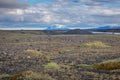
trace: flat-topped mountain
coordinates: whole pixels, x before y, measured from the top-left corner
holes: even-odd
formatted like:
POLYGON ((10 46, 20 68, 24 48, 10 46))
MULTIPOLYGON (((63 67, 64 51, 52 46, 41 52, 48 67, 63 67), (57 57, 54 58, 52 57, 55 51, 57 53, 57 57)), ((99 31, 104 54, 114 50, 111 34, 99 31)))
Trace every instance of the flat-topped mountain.
POLYGON ((90 31, 86 30, 77 29, 73 29, 73 30, 66 31, 65 34, 92 34, 90 31))

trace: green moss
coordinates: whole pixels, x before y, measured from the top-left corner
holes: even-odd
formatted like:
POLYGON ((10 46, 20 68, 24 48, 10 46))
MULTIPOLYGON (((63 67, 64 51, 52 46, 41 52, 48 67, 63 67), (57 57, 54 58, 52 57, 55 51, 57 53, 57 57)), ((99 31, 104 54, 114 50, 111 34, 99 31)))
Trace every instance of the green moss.
POLYGON ((50 61, 51 57, 48 55, 42 55, 42 59, 48 61, 50 61))
POLYGON ((40 52, 35 50, 31 50, 29 49, 24 52, 27 54, 39 56, 41 56, 44 55, 40 52))
POLYGON ((56 80, 54 79, 50 76, 47 74, 42 74, 30 71, 24 71, 26 72, 17 73, 19 74, 7 75, 2 74, 4 75, 0 75, 0 80, 56 80))
POLYGON ((83 44, 84 47, 95 48, 105 48, 110 47, 110 46, 102 42, 98 41, 93 41, 95 42, 91 42, 83 44))
POLYGON ((49 69, 58 70, 60 69, 60 67, 57 63, 53 62, 51 62, 44 66, 45 69, 49 69))
POLYGON ((0 74, 0 80, 9 80, 10 75, 6 74, 0 74))
POLYGON ((119 70, 120 68, 120 58, 117 59, 104 61, 102 62, 89 65, 87 64, 79 64, 75 66, 78 68, 84 68, 89 69, 93 69, 106 70, 111 70, 109 71, 114 70, 119 70))
POLYGON ((87 68, 88 69, 92 68, 92 65, 84 64, 79 64, 75 66, 78 68, 87 68))

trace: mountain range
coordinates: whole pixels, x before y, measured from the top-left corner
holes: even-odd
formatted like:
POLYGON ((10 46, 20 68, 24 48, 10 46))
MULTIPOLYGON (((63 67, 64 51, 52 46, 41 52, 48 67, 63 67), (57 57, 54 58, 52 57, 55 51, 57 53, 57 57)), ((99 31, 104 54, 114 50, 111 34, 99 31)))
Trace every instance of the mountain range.
POLYGON ((87 30, 76 29, 73 29, 69 30, 9 30, 9 31, 14 33, 15 32, 25 34, 32 34, 45 35, 72 35, 76 34, 79 35, 84 34, 88 34, 86 35, 92 34, 92 32, 87 30))
POLYGON ((49 26, 44 30, 71 30, 69 28, 65 27, 59 27, 53 26, 49 26))
MULTIPOLYGON (((100 27, 87 29, 90 30, 102 30, 115 29, 120 29, 120 26, 102 26, 100 27)), ((50 26, 45 29, 46 30, 72 30, 70 28, 66 27, 58 27, 54 26, 50 26)))
POLYGON ((103 26, 101 27, 88 29, 87 30, 100 32, 120 32, 120 26, 103 26))
POLYGON ((97 30, 110 29, 120 29, 120 26, 104 26, 96 28, 91 28, 91 30, 97 30))

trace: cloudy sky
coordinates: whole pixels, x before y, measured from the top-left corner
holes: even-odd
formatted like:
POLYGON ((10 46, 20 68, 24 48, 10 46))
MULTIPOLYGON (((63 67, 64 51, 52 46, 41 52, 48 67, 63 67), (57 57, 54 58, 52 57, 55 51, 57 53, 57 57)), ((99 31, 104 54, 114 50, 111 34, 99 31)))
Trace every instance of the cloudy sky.
POLYGON ((0 0, 0 29, 7 28, 11 29, 12 28, 38 28, 43 29, 47 27, 48 26, 55 26, 59 28, 65 27, 74 28, 90 28, 104 26, 108 25, 111 26, 119 26, 120 24, 120 0, 0 0))

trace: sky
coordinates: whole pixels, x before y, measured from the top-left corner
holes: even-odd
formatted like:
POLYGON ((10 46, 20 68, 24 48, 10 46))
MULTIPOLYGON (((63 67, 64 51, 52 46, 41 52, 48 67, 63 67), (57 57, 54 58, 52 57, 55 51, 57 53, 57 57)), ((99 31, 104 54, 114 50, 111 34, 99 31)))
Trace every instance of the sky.
POLYGON ((25 28, 26 29, 44 29, 48 27, 48 26, 52 26, 60 28, 66 27, 71 28, 91 28, 103 26, 120 26, 120 0, 0 0, 0 29, 21 29, 25 28))

